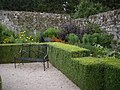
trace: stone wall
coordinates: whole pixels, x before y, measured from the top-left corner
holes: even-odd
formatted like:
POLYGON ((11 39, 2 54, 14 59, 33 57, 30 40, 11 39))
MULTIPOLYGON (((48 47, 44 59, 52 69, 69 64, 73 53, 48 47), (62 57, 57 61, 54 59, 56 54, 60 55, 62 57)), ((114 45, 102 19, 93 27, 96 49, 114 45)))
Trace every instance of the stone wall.
POLYGON ((111 33, 115 35, 114 39, 120 40, 120 9, 116 10, 103 13, 97 14, 98 15, 93 15, 87 18, 83 19, 84 18, 75 19, 71 19, 69 15, 61 14, 44 13, 36 12, 31 12, 15 11, 0 11, 0 22, 6 25, 13 30, 17 32, 24 28, 26 28, 32 31, 36 30, 41 31, 47 29, 49 27, 53 27, 58 28, 63 24, 66 22, 69 22, 74 24, 78 26, 83 29, 84 29, 84 28, 88 22, 96 23, 97 24, 103 29, 107 31, 109 32, 107 33, 111 33))
POLYGON ((105 30, 109 33, 114 34, 115 38, 114 36, 114 39, 118 39, 120 42, 120 9, 112 11, 111 11, 103 13, 102 13, 95 15, 89 17, 88 20, 89 21, 93 23, 94 23, 98 24, 101 28, 105 30))
POLYGON ((1 22, 6 25, 13 30, 18 31, 20 31, 20 29, 26 28, 30 30, 43 30, 49 27, 58 27, 63 23, 66 21, 68 21, 69 23, 70 18, 69 16, 60 14, 44 13, 35 12, 31 12, 15 11, 0 11, 0 22, 1 22))

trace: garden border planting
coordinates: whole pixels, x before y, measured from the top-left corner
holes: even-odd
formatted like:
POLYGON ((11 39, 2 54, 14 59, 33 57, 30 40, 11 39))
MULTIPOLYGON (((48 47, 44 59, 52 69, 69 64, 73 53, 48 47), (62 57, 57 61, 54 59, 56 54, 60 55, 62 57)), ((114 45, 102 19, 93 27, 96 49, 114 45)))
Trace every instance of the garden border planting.
MULTIPOLYGON (((14 60, 14 56, 17 55, 16 53, 18 53, 20 51, 20 49, 22 47, 23 44, 0 44, 0 64, 2 64, 2 63, 13 63, 13 60, 14 60)), ((43 44, 43 43, 27 43, 23 45, 27 45, 27 44, 30 44, 31 45, 31 49, 33 49, 36 50, 35 46, 39 44, 43 44)), ((16 57, 17 57, 17 56, 16 57)), ((19 61, 18 62, 19 62, 19 61)))
POLYGON ((60 70, 71 80, 78 86, 82 89, 80 90, 119 90, 120 86, 120 77, 119 79, 120 73, 120 61, 114 58, 102 58, 88 57, 84 57, 88 55, 85 53, 87 49, 84 50, 81 50, 81 48, 74 46, 61 43, 50 43, 49 46, 49 57, 50 61, 54 66, 60 70), (74 58, 74 53, 76 53, 76 55, 74 58), (83 51, 84 51, 84 55, 83 52, 83 51))
MULTIPOLYGON (((78 86, 79 86, 81 90, 119 90, 120 86, 120 59, 112 58, 103 58, 87 57, 90 55, 90 51, 88 49, 82 48, 72 45, 56 42, 49 42, 51 43, 47 43, 49 47, 48 46, 49 52, 49 56, 48 54, 49 60, 53 66, 54 66, 58 69, 63 73, 78 86)), ((11 55, 14 55, 18 49, 18 47, 22 45, 23 44, 4 44, 2 45, 1 43, 0 48, 0 57, 2 61, 1 63, 8 63, 12 62, 13 56, 11 55), (12 47, 12 51, 11 49, 12 47), (14 50, 14 54, 13 52, 14 50)), ((33 46, 35 45, 37 44, 33 44, 33 46)))

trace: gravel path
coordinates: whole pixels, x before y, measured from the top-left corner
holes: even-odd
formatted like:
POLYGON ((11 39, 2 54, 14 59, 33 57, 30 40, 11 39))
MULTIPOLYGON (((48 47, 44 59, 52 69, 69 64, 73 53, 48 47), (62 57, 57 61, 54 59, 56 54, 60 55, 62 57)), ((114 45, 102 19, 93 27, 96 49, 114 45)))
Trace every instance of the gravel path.
POLYGON ((45 72, 43 69, 43 65, 40 63, 26 63, 25 65, 19 64, 18 63, 16 70, 13 65, 14 64, 0 64, 0 74, 2 78, 2 82, 3 90, 80 90, 79 87, 78 87, 74 84, 63 74, 55 68, 50 64, 50 66, 45 72))

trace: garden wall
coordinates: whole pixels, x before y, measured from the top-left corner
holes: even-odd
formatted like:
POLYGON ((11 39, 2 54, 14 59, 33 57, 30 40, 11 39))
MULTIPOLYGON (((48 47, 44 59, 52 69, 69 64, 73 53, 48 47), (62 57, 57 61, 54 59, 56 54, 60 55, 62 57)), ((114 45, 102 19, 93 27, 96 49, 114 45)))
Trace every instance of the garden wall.
POLYGON ((69 15, 61 14, 44 13, 36 12, 32 12, 16 11, 0 11, 0 22, 1 22, 11 28, 15 31, 17 32, 20 31, 21 28, 27 28, 34 32, 34 30, 38 30, 40 31, 44 30, 49 27, 54 27, 58 28, 63 24, 66 22, 69 22, 74 24, 78 26, 82 29, 84 29, 84 28, 88 21, 91 22, 98 24, 102 29, 104 29, 110 33, 114 34, 114 39, 120 40, 120 30, 119 32, 120 28, 120 9, 116 10, 103 13, 97 14, 98 15, 93 15, 87 18, 83 19, 84 18, 76 19, 71 19, 69 15))

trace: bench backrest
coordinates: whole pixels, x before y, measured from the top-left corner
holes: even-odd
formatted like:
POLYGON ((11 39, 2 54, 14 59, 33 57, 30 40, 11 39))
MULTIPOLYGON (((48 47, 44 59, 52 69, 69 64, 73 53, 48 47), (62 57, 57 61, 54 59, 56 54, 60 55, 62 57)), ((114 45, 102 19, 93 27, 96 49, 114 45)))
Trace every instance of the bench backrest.
POLYGON ((27 57, 32 58, 44 58, 42 59, 47 58, 48 58, 48 49, 47 44, 31 45, 32 44, 23 44, 20 49, 19 51, 20 55, 20 57, 22 57, 29 58, 27 57))

